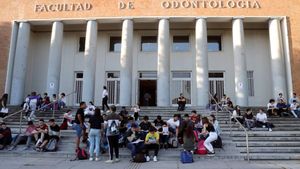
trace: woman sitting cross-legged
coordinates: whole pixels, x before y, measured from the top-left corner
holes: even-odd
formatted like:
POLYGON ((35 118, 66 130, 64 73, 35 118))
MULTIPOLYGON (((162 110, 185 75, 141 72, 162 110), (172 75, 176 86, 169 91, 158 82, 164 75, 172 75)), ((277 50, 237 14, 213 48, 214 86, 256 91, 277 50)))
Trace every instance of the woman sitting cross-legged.
POLYGON ((157 157, 159 150, 159 133, 157 132, 155 127, 151 126, 149 130, 149 132, 146 136, 145 141, 146 157, 147 162, 150 161, 149 152, 149 150, 154 150, 154 154, 153 161, 155 162, 157 161, 157 157))

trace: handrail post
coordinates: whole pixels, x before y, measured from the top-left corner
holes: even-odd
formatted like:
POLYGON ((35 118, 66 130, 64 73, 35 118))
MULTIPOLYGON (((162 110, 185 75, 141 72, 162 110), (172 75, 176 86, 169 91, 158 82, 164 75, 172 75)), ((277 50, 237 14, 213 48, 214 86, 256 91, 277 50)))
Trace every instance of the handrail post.
POLYGON ((246 135, 246 145, 247 157, 247 161, 250 162, 249 151, 249 140, 248 133, 249 132, 245 131, 246 135))
POLYGON ((20 114, 20 118, 19 121, 20 119, 19 128, 19 134, 21 134, 22 130, 21 132, 22 128, 22 116, 23 112, 22 110, 20 114))
POLYGON ((54 114, 55 116, 55 110, 56 106, 55 105, 56 101, 52 104, 53 108, 52 118, 55 119, 54 114))
POLYGON ((232 126, 231 115, 232 114, 228 113, 229 117, 229 121, 230 129, 230 136, 232 136, 232 126))

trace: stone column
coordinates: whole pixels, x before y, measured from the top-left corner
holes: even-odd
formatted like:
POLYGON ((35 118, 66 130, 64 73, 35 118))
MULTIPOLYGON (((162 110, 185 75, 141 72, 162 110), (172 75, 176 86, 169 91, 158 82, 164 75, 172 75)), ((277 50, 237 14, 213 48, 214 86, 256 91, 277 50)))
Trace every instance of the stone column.
POLYGON ((195 45, 196 51, 196 58, 195 69, 196 73, 197 99, 197 106, 206 106, 209 102, 209 93, 208 95, 209 89, 208 68, 208 59, 207 38, 207 28, 206 19, 204 18, 198 18, 196 22, 196 31, 195 29, 196 39, 195 45))
POLYGON ((162 19, 159 21, 158 38, 158 70, 157 91, 157 106, 170 106, 170 39, 169 20, 167 19, 162 19))
POLYGON ((51 37, 49 52, 49 59, 47 77, 47 90, 49 97, 53 94, 59 94, 60 77, 61 69, 62 46, 63 44, 63 27, 64 27, 63 23, 59 21, 54 21, 56 22, 53 22, 51 37))
POLYGON ((28 51, 30 39, 30 24, 27 22, 20 22, 19 27, 15 54, 14 65, 13 76, 12 81, 11 94, 10 101, 11 105, 18 105, 22 103, 24 99, 25 83, 27 69, 28 51))
POLYGON ((234 63, 235 77, 235 90, 236 104, 240 106, 248 106, 248 92, 247 71, 246 60, 245 47, 244 34, 243 19, 241 18, 234 18, 233 21, 232 29, 233 43, 234 63))
POLYGON ((95 100, 94 99, 95 77, 96 64, 97 48, 97 42, 98 24, 96 20, 91 20, 87 22, 86 39, 85 43, 84 62, 83 82, 83 90, 82 97, 83 101, 87 102, 95 100))
POLYGON ((120 105, 123 106, 130 106, 131 104, 131 97, 132 77, 132 51, 133 45, 132 47, 133 35, 133 21, 129 19, 123 20, 122 33, 121 51, 120 60, 121 69, 120 76, 120 105))
POLYGON ((286 74, 284 66, 284 61, 282 43, 281 33, 280 24, 280 18, 271 18, 269 21, 269 33, 270 43, 271 63, 272 78, 273 86, 273 98, 277 98, 279 93, 283 93, 286 98, 286 81, 285 76, 286 74))
MULTIPOLYGON (((13 74, 13 68, 15 55, 16 51, 16 47, 18 35, 19 24, 16 22, 14 22, 12 26, 11 38, 10 45, 9 56, 7 64, 6 82, 5 85, 5 93, 11 94, 11 89, 13 74)), ((9 96, 10 98, 10 95, 9 96)))

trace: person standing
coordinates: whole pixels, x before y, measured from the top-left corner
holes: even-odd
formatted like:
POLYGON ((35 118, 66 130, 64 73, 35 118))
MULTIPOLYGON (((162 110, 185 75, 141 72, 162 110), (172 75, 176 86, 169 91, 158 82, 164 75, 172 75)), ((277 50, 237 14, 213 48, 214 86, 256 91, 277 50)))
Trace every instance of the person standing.
POLYGON ((84 111, 86 107, 86 103, 85 102, 81 102, 80 105, 80 107, 77 111, 74 122, 73 127, 73 128, 76 132, 76 136, 77 136, 75 141, 76 147, 76 151, 79 147, 80 149, 80 140, 83 135, 83 140, 85 140, 85 136, 86 128, 84 124, 85 119, 84 115, 84 111))
POLYGON ((119 115, 117 114, 116 113, 116 106, 112 105, 110 108, 111 113, 108 115, 107 116, 105 122, 106 134, 108 141, 109 145, 110 159, 105 162, 107 163, 119 162, 119 140, 120 131, 119 130, 121 119, 119 115), (113 158, 113 153, 115 150, 115 155, 116 159, 114 161, 113 158))
POLYGON ((108 103, 108 94, 106 86, 103 86, 102 99, 102 109, 104 113, 105 109, 106 106, 107 110, 109 110, 109 107, 107 101, 108 103))
POLYGON ((96 107, 94 115, 89 119, 90 126, 89 137, 90 142, 90 146, 89 153, 90 151, 90 156, 89 160, 92 161, 94 160, 94 151, 96 155, 95 161, 99 161, 100 160, 99 155, 100 157, 100 146, 101 132, 101 128, 103 128, 103 125, 104 121, 101 115, 101 111, 98 107, 97 109, 96 107))
POLYGON ((28 121, 32 120, 36 118, 35 113, 35 112, 37 108, 38 97, 36 93, 37 92, 32 92, 30 97, 29 98, 29 106, 31 111, 30 115, 28 119, 28 121))

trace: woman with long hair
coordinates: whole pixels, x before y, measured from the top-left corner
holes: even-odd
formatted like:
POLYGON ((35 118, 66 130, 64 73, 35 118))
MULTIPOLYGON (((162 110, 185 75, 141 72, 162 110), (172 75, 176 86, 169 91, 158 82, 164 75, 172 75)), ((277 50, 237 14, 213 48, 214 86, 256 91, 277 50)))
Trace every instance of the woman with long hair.
POLYGON ((8 98, 8 94, 4 93, 6 94, 3 94, 2 98, 0 100, 0 109, 1 113, 0 111, 0 117, 3 118, 8 114, 7 103, 8 98))
POLYGON ((101 115, 101 111, 98 107, 97 109, 96 107, 94 115, 91 117, 89 121, 90 125, 89 139, 90 141, 90 161, 93 161, 94 159, 94 151, 96 155, 95 161, 99 161, 100 149, 100 143, 101 133, 101 129, 103 129, 103 125, 104 121, 101 115))
POLYGON ((186 128, 184 129, 183 138, 184 143, 183 146, 184 150, 189 151, 193 151, 195 147, 195 139, 194 130, 194 126, 193 122, 189 120, 188 122, 187 120, 186 128))

